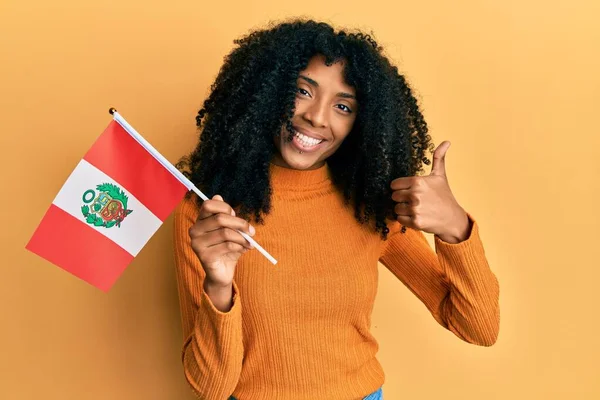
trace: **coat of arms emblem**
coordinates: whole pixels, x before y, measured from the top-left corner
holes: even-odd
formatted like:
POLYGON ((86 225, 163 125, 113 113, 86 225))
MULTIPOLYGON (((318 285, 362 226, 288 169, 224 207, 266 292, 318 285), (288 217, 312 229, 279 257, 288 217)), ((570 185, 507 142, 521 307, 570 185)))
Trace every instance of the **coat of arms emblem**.
POLYGON ((84 204, 81 208, 82 213, 85 218, 87 223, 99 227, 111 228, 116 225, 119 229, 121 223, 133 210, 127 209, 128 196, 117 186, 110 183, 104 183, 96 186, 96 190, 90 189, 84 192, 82 199, 84 204))

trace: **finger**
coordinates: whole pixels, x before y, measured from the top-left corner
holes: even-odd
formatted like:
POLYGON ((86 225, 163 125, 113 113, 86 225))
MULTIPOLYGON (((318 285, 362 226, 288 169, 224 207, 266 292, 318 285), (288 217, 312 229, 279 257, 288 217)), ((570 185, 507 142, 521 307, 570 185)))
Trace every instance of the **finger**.
POLYGON ((231 253, 238 253, 242 254, 249 250, 249 249, 243 246, 233 242, 225 242, 212 246, 205 251, 204 259, 214 259, 224 254, 231 253))
POLYGON ((411 228, 415 228, 413 221, 412 216, 399 216, 396 218, 398 222, 404 226, 411 228))
POLYGON ((200 227, 198 234, 204 234, 211 231, 223 228, 228 228, 236 231, 239 230, 251 236, 255 234, 255 229, 251 226, 249 222, 241 218, 236 217, 223 213, 217 213, 199 222, 200 227))
POLYGON ((413 185, 415 181, 415 177, 411 176, 412 177, 402 177, 395 179, 391 182, 390 186, 392 190, 406 190, 410 189, 413 185))
POLYGON ((433 158, 432 169, 430 175, 435 175, 446 176, 445 157, 448 150, 451 144, 449 141, 443 141, 437 148, 434 153, 433 158))
POLYGON ((413 207, 404 203, 399 203, 394 207, 394 211, 397 215, 402 216, 411 216, 415 214, 413 207))
POLYGON ((233 215, 233 210, 229 204, 225 203, 219 195, 215 195, 212 200, 207 200, 203 202, 198 216, 198 220, 207 218, 217 213, 222 213, 230 215, 233 215))
MULTIPOLYGON (((218 195, 213 196, 213 198, 211 199, 218 201, 224 201, 222 197, 223 196, 216 194, 218 195)), ((231 215, 235 216, 236 215, 235 210, 232 209, 231 211, 231 215)))
POLYGON ((415 193, 410 190, 400 190, 392 192, 392 200, 396 202, 407 202, 410 204, 414 205, 418 205, 419 203, 419 198, 416 193, 415 193))
POLYGON ((234 230, 227 228, 221 228, 207 233, 202 236, 202 247, 209 248, 218 244, 228 242, 233 242, 238 244, 249 249, 253 247, 240 233, 234 230))

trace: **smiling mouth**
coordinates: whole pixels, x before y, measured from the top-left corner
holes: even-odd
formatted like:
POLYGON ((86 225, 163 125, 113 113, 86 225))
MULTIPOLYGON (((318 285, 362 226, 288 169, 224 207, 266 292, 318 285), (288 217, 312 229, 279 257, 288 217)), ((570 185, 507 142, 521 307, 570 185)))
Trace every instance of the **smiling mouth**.
POLYGON ((293 134, 295 138, 299 141, 306 147, 312 147, 317 145, 323 142, 325 140, 323 139, 316 139, 309 136, 303 134, 294 130, 293 134))
POLYGON ((319 140, 309 137, 298 132, 294 130, 294 132, 288 136, 290 144, 302 153, 311 153, 316 151, 322 147, 327 141, 323 139, 319 140))

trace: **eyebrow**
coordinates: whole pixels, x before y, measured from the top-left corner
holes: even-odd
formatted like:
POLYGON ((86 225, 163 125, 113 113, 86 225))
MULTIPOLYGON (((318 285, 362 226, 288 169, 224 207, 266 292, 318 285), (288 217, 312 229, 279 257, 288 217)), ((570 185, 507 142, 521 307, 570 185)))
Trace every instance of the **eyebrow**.
MULTIPOLYGON (((308 77, 303 75, 299 75, 299 77, 303 79, 309 83, 310 84, 316 87, 319 87, 319 83, 314 80, 308 77)), ((349 93, 344 92, 340 92, 336 94, 338 95, 337 96, 344 98, 351 99, 355 99, 356 101, 356 96, 353 95, 349 93)))

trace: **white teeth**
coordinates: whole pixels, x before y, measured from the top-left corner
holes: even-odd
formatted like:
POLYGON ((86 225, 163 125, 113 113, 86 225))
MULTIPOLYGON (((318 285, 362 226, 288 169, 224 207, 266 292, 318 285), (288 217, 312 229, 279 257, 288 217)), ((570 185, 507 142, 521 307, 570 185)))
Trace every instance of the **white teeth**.
POLYGON ((324 140, 319 140, 309 137, 298 132, 295 132, 296 137, 305 145, 308 146, 314 146, 322 142, 324 140))

